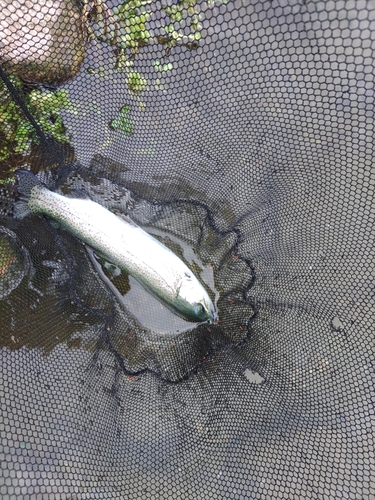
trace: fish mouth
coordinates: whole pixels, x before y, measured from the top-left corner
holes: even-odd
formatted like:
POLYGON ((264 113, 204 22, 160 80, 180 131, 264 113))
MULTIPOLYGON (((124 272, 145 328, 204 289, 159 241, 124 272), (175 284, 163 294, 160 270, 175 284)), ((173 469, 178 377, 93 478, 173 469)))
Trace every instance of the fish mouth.
POLYGON ((211 308, 210 311, 210 315, 208 321, 209 324, 213 324, 217 323, 218 319, 218 315, 215 309, 211 308))

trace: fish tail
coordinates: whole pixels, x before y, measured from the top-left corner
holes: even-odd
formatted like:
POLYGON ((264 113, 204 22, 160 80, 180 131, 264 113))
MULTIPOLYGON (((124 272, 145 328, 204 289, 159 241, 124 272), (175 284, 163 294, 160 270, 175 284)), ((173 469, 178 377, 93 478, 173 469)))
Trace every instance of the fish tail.
POLYGON ((31 192, 34 187, 42 187, 42 185, 35 175, 28 171, 24 170, 18 170, 16 173, 18 180, 17 192, 18 192, 20 199, 14 205, 13 212, 13 216, 17 219, 21 219, 31 214, 31 211, 29 205, 29 201, 31 196, 31 192))

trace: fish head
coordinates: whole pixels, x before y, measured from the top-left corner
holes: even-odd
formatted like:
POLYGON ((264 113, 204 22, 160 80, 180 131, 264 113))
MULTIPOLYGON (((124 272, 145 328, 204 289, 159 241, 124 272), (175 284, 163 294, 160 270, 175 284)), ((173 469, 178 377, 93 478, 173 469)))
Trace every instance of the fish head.
POLYGON ((200 322, 206 322, 213 323, 217 321, 217 313, 213 303, 206 290, 197 279, 192 275, 190 274, 185 276, 180 285, 175 303, 176 307, 183 316, 191 321, 200 322))

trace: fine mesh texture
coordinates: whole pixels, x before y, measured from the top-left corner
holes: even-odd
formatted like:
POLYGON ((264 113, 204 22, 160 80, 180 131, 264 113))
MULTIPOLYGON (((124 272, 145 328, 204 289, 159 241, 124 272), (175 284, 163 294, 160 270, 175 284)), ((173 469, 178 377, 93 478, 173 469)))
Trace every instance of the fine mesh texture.
MULTIPOLYGON (((43 29, 43 15, 57 16, 55 2, 0 1, 1 14, 9 26, 0 36, 0 54, 5 72, 22 76, 31 85, 17 92, 27 105, 32 81, 68 91, 71 107, 60 112, 71 143, 52 140, 6 162, 33 170, 51 188, 66 194, 83 189, 93 200, 135 220, 193 265, 218 301, 220 324, 200 325, 177 335, 174 314, 166 318, 139 289, 130 303, 128 277, 111 277, 76 237, 36 215, 16 222, 7 209, 14 188, 4 188, 0 234, 1 413, 0 496, 4 499, 98 500, 105 499, 371 499, 375 491, 374 422, 374 172, 373 168, 375 1, 267 1, 190 3, 200 14, 201 40, 167 45, 154 37, 120 68, 118 38, 123 28, 112 15, 115 3, 90 2, 82 25, 79 14, 86 3, 61 2, 63 12, 53 33, 43 29), (40 21, 27 41, 36 57, 23 58, 24 37, 29 33, 31 12, 40 21), (41 67, 49 41, 64 48, 41 67), (143 79, 129 86, 130 70, 139 73, 143 79), (73 45, 88 38, 84 56, 73 45), (53 172, 64 171, 58 183, 53 172)), ((157 34, 166 16, 161 4, 153 4, 146 28, 157 34)))

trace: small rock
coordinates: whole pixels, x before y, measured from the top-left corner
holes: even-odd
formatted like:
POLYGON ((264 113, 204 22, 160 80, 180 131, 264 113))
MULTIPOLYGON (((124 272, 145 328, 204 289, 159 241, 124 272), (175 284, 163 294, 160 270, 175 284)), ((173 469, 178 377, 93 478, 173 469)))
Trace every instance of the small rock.
POLYGON ((6 69, 26 81, 38 83, 61 83, 76 75, 82 64, 85 53, 85 40, 86 36, 83 28, 81 12, 76 0, 0 0, 0 60, 6 69))

